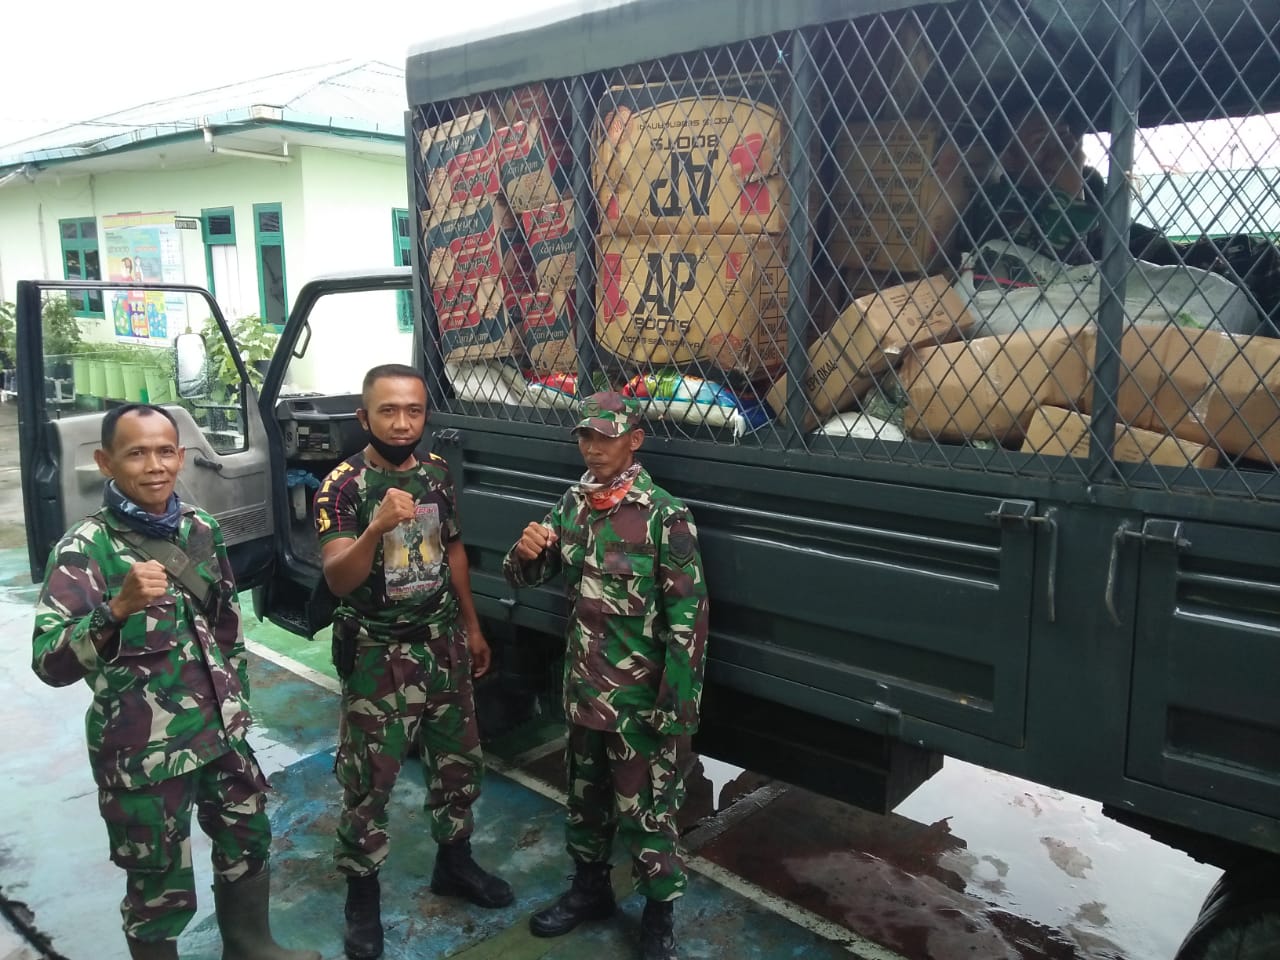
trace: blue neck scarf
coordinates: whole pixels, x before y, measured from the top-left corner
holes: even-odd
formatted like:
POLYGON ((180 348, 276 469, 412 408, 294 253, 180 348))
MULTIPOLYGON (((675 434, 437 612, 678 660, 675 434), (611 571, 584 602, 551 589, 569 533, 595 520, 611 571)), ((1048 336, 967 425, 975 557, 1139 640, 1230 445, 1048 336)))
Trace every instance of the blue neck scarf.
POLYGON ((177 533, 181 517, 182 505, 176 493, 171 494, 164 513, 159 515, 150 513, 123 495, 114 481, 110 480, 104 485, 104 504, 128 527, 146 536, 159 539, 171 539, 177 533))

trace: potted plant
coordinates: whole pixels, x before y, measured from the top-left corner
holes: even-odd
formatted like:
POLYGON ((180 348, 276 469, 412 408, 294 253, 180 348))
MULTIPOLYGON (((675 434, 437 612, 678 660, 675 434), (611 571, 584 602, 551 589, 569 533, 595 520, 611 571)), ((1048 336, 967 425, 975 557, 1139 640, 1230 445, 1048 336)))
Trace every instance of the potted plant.
POLYGON ((83 342, 72 359, 74 390, 78 396, 93 396, 91 369, 92 354, 83 342))
MULTIPOLYGON (((273 355, 280 335, 256 315, 248 315, 230 323, 232 336, 239 354, 247 369, 250 381, 255 390, 260 390, 265 376, 265 369, 273 355)), ((206 343, 211 382, 223 392, 217 399, 224 402, 233 397, 240 379, 231 355, 216 324, 209 318, 202 330, 206 343)))
POLYGON ((51 364, 46 375, 59 379, 70 379, 72 375, 72 358, 79 350, 81 342, 81 330, 70 301, 64 297, 49 297, 42 306, 43 350, 46 361, 51 364))
POLYGON ((122 375, 125 399, 130 402, 143 402, 146 389, 145 371, 149 355, 154 348, 141 345, 126 345, 121 348, 121 359, 120 364, 122 375))
POLYGON ((127 354, 124 347, 114 344, 103 344, 98 350, 104 365, 105 377, 105 396, 110 399, 117 400, 127 400, 126 394, 123 364, 127 354))
POLYGON ((174 360, 173 347, 148 350, 143 372, 148 403, 162 403, 173 402, 177 399, 174 381, 174 360))

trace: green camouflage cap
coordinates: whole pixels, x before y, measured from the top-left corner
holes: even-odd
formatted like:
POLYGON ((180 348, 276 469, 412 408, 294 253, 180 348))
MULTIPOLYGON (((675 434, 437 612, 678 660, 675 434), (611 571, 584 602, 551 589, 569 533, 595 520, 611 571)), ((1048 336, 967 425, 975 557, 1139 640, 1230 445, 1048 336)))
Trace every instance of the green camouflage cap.
POLYGON ((604 391, 592 395, 583 402, 581 410, 582 418, 574 429, 575 434, 578 430, 589 429, 608 437, 616 438, 639 426, 642 420, 638 404, 633 400, 615 392, 604 391))

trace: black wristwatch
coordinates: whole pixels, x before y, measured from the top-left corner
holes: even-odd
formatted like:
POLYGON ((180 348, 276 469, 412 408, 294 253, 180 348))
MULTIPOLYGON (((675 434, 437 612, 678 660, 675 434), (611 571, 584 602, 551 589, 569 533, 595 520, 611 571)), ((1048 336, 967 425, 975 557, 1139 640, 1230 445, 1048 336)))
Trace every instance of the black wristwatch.
POLYGON ((95 606, 90 616, 90 630, 94 635, 105 636, 119 629, 123 621, 117 619, 112 612, 109 602, 104 601, 95 606))

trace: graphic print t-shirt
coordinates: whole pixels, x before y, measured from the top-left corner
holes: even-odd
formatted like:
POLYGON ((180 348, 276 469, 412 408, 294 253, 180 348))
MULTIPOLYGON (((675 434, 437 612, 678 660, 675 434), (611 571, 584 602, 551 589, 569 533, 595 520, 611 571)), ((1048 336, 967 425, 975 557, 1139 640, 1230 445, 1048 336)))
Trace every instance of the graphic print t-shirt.
POLYGON ((313 502, 314 521, 321 545, 337 539, 358 537, 366 528, 386 492, 394 487, 410 493, 416 502, 415 515, 384 535, 367 579, 349 595, 350 604, 374 634, 377 626, 435 618, 430 614, 444 612, 450 605, 440 603, 439 594, 449 586, 450 575, 445 547, 460 536, 453 491, 445 462, 433 454, 409 471, 385 471, 368 464, 361 452, 338 466, 324 480, 313 502))

